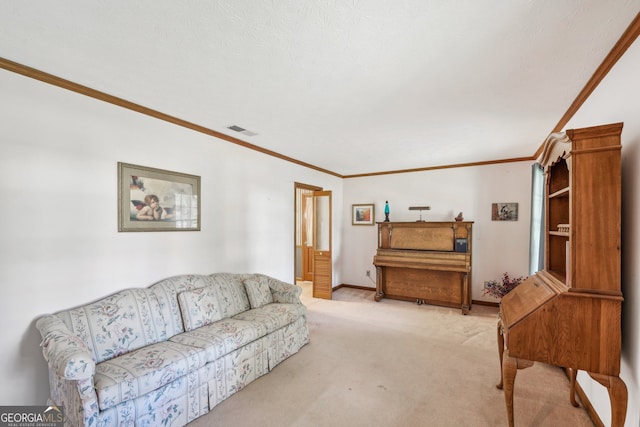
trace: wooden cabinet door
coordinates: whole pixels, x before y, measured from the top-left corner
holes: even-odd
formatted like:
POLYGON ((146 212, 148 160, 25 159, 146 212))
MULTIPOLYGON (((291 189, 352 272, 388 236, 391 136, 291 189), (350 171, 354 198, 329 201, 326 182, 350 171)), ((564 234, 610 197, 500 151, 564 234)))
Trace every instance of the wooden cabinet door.
POLYGON ((332 219, 331 210, 331 191, 316 191, 313 196, 314 202, 314 210, 313 269, 313 297, 328 299, 332 299, 332 271, 331 226, 332 219))
POLYGON ((313 195, 303 195, 302 200, 302 211, 303 209, 301 232, 302 249, 301 253, 302 257, 302 280, 307 281, 313 281, 313 258, 314 254, 313 237, 313 195))

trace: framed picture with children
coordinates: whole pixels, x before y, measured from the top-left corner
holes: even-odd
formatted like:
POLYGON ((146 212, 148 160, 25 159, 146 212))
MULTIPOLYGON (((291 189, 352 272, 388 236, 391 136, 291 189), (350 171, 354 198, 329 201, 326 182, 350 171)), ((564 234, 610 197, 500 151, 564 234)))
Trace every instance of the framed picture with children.
POLYGON ((183 173, 148 167, 119 162, 118 167, 118 232, 155 231, 199 231, 201 226, 200 219, 200 177, 183 173))

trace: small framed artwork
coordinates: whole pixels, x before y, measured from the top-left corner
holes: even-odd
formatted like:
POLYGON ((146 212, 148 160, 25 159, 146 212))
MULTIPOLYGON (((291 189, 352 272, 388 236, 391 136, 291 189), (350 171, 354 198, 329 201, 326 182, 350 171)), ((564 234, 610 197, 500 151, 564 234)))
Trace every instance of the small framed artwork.
POLYGON ((518 203, 492 203, 492 221, 518 221, 518 203))
POLYGON ((156 231, 199 231, 201 226, 200 219, 200 177, 177 172, 130 164, 118 162, 118 232, 156 231))
POLYGON ((373 204, 352 204, 352 225, 374 225, 375 217, 374 213, 375 205, 373 204))

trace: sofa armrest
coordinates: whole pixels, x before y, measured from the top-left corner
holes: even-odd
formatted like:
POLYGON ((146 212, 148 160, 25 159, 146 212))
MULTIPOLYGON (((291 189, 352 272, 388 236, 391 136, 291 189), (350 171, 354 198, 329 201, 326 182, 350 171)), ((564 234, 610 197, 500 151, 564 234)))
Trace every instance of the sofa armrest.
POLYGON ((53 315, 46 315, 36 321, 36 326, 43 338, 41 345, 44 357, 48 363, 49 369, 56 373, 60 378, 71 380, 79 380, 91 378, 95 372, 95 362, 88 348, 81 338, 71 332, 59 318, 53 315))
POLYGON ((268 282, 272 295, 274 302, 279 303, 301 304, 300 297, 302 292, 302 288, 298 286, 281 281, 277 279, 266 276, 268 277, 268 282))

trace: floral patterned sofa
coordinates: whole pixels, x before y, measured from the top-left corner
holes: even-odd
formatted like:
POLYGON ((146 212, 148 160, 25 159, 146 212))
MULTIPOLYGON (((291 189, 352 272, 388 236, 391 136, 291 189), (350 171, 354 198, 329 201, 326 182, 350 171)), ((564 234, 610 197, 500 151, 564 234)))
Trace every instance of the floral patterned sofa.
POLYGON ((182 426, 202 415, 297 351, 309 341, 305 307, 300 300, 301 288, 261 274, 216 273, 211 275, 181 275, 163 280, 146 288, 127 289, 92 303, 39 318, 36 324, 43 338, 42 350, 49 369, 51 403, 64 406, 67 425, 79 426, 182 426))

